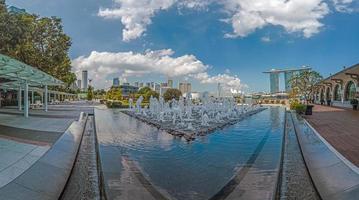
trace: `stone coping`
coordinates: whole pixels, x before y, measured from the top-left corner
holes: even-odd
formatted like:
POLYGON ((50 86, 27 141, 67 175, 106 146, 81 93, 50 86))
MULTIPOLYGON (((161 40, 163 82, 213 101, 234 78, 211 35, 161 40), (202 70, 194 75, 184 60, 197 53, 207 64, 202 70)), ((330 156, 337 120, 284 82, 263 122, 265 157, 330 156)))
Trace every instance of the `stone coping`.
POLYGON ((294 122, 297 135, 301 148, 302 153, 306 163, 309 172, 317 190, 323 200, 332 199, 341 199, 345 200, 358 199, 359 193, 359 174, 352 165, 327 142, 302 118, 293 112, 292 117, 294 122))
POLYGON ((74 121, 61 137, 57 141, 45 154, 26 171, 11 182, 0 189, 0 194, 1 198, 9 200, 20 200, 57 199, 60 197, 70 175, 75 161, 87 119, 87 115, 81 113, 78 121, 74 121))

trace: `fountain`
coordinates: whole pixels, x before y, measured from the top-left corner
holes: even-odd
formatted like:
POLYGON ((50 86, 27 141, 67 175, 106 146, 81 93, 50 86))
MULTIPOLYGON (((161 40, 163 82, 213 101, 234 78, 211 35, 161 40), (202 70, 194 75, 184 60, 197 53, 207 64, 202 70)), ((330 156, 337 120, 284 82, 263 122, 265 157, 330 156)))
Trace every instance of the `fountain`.
POLYGON ((185 98, 181 97, 177 100, 173 99, 167 102, 161 97, 158 99, 151 96, 149 100, 149 105, 142 109, 141 105, 144 98, 141 95, 133 106, 133 99, 129 99, 129 109, 125 113, 152 125, 165 130, 169 133, 176 136, 182 136, 188 140, 193 140, 196 136, 208 134, 210 132, 218 128, 221 128, 229 124, 233 124, 248 116, 255 114, 265 109, 256 105, 238 105, 233 98, 216 98, 205 96, 199 101, 202 103, 194 104, 190 96, 185 98))

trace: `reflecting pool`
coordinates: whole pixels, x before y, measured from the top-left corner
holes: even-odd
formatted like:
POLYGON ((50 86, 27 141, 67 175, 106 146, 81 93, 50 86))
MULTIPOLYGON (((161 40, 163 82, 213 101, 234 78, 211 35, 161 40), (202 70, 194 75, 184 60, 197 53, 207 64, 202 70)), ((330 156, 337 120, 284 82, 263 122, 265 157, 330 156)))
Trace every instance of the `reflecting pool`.
MULTIPOLYGON (((95 110, 96 124, 101 156, 109 159, 113 152, 102 150, 106 147, 116 148, 120 155, 130 160, 150 184, 168 199, 222 199, 226 198, 230 199, 245 195, 246 191, 250 195, 257 195, 272 196, 277 179, 283 138, 285 109, 281 107, 269 107, 268 109, 247 118, 234 125, 229 126, 205 136, 198 138, 194 141, 189 143, 179 138, 175 138, 171 135, 128 116, 117 110, 95 110)), ((123 178, 126 170, 123 162, 119 162, 116 169, 123 178)), ((127 179, 125 184, 119 180, 120 190, 124 189, 131 180, 127 179)), ((106 171, 106 163, 102 168, 106 171)))

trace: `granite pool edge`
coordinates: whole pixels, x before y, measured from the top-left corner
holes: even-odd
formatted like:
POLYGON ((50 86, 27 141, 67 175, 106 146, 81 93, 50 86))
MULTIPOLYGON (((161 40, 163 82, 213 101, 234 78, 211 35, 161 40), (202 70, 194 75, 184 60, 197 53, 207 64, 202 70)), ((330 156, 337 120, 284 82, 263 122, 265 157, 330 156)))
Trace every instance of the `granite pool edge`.
POLYGON ((356 200, 359 195, 359 174, 355 165, 353 164, 342 155, 323 138, 304 118, 293 112, 291 112, 296 134, 298 139, 305 163, 311 178, 318 193, 323 200, 339 199, 346 200, 356 200))
POLYGON ((59 199, 67 183, 68 179, 71 175, 71 173, 77 154, 86 123, 87 119, 87 115, 82 112, 79 117, 78 121, 74 121, 62 135, 41 158, 37 161, 27 170, 12 181, 0 189, 0 196, 6 199, 11 200, 26 199, 31 200, 44 199, 59 199))

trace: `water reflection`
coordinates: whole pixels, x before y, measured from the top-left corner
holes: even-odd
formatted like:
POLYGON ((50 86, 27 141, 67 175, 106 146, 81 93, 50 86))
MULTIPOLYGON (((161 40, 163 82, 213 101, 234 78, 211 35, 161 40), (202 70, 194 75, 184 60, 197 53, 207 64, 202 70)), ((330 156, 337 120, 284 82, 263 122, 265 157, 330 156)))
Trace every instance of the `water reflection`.
POLYGON ((188 143, 183 140, 140 122, 117 111, 113 111, 108 120, 114 128, 113 132, 114 142, 125 156, 131 158, 145 175, 150 179, 151 183, 165 191, 174 198, 190 200, 193 199, 209 199, 224 187, 248 161, 256 150, 261 141, 265 138, 264 142, 267 147, 266 151, 261 152, 257 159, 262 159, 265 164, 263 169, 258 169, 258 173, 265 174, 266 167, 276 166, 274 157, 278 157, 278 152, 281 146, 281 140, 283 132, 284 116, 284 108, 270 108, 236 124, 203 137, 198 138, 194 142, 188 143))

